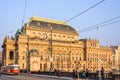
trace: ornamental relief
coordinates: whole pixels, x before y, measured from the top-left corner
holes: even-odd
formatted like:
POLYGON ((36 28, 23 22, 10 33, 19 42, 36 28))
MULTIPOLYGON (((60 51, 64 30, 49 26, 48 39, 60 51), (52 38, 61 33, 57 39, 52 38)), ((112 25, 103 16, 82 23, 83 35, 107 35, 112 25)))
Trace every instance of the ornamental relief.
POLYGON ((32 57, 30 61, 31 61, 31 69, 34 71, 38 71, 39 69, 38 65, 39 67, 39 57, 32 57))
POLYGON ((47 34, 39 34, 39 36, 37 35, 34 36, 29 38, 31 40, 46 40, 47 38, 47 34))

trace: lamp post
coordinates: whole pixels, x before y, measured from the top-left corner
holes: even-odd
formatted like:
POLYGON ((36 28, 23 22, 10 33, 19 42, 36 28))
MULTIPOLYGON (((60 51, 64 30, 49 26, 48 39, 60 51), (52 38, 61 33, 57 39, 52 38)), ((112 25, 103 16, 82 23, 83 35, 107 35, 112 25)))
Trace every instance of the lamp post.
POLYGON ((29 45, 29 36, 27 36, 27 45, 26 58, 26 69, 27 73, 30 73, 30 58, 29 45))
POLYGON ((48 57, 46 57, 46 66, 45 64, 46 69, 45 69, 47 72, 47 63, 48 57))
POLYGON ((27 64, 26 69, 27 67, 27 73, 30 73, 30 56, 28 51, 26 56, 27 60, 27 64))
POLYGON ((51 72, 53 69, 53 63, 52 50, 52 27, 50 27, 50 50, 49 48, 50 52, 50 68, 49 72, 51 72))
POLYGON ((16 53, 15 58, 15 64, 18 64, 18 50, 15 50, 15 55, 16 53))

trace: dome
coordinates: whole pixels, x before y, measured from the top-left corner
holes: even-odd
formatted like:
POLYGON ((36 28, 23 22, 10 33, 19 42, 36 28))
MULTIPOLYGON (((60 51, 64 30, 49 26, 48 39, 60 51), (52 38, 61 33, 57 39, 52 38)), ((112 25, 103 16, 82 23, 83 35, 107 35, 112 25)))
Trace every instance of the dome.
POLYGON ((70 26, 66 24, 66 22, 59 21, 46 19, 44 18, 32 17, 29 22, 28 26, 31 27, 41 28, 44 29, 48 29, 52 27, 52 30, 56 31, 69 32, 67 33, 77 34, 78 35, 77 31, 73 28, 70 26))

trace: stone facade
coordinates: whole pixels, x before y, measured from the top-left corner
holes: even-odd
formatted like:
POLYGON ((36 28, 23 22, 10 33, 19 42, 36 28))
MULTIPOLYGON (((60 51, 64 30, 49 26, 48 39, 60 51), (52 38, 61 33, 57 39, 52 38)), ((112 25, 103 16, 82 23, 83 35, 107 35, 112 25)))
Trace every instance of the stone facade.
POLYGON ((113 59, 112 62, 112 69, 116 71, 120 71, 120 45, 118 46, 111 46, 111 47, 113 54, 112 53, 113 58, 111 59, 113 59))
POLYGON ((52 68, 53 69, 59 69, 63 71, 67 71, 71 72, 74 69, 79 69, 81 72, 81 70, 90 69, 88 70, 93 71, 100 70, 102 66, 103 68, 104 66, 105 71, 110 71, 111 67, 110 61, 111 62, 110 57, 111 59, 111 53, 112 53, 110 48, 101 46, 100 45, 98 40, 88 39, 80 39, 79 41, 79 35, 75 29, 68 25, 67 24, 67 23, 61 21, 51 20, 48 19, 35 17, 33 16, 29 21, 29 22, 24 25, 21 29, 22 30, 18 30, 14 38, 5 37, 2 47, 3 47, 3 61, 4 65, 14 64, 18 64, 20 65, 20 69, 23 69, 33 71, 39 71, 37 70, 44 71, 48 71, 52 68))

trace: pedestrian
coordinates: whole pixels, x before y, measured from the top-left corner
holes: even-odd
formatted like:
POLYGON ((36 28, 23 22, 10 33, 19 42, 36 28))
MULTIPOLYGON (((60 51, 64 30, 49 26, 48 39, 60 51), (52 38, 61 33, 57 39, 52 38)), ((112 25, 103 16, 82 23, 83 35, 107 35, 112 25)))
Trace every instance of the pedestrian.
POLYGON ((89 71, 90 70, 86 69, 86 79, 88 79, 89 75, 89 71))
POLYGON ((73 69, 73 79, 75 79, 75 69, 73 69))
POLYGON ((57 76, 61 77, 59 76, 61 76, 61 72, 58 68, 57 72, 57 76))
POLYGON ((82 80, 85 79, 86 75, 85 71, 83 71, 82 74, 82 80))
POLYGON ((78 76, 78 72, 79 71, 75 70, 75 80, 77 80, 78 76))
POLYGON ((57 69, 54 70, 55 76, 57 75, 57 69))
POLYGON ((112 78, 113 74, 111 70, 109 73, 109 76, 110 80, 113 80, 113 76, 112 78))
POLYGON ((101 79, 104 80, 104 70, 102 66, 101 73, 101 79))
POLYGON ((40 74, 40 70, 38 70, 38 74, 40 74))

